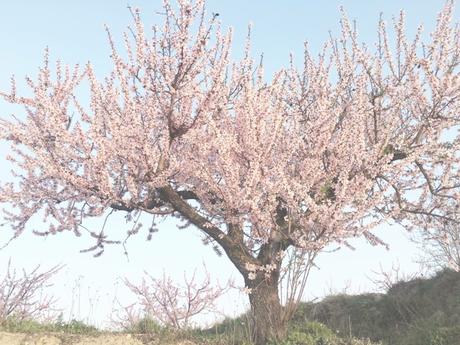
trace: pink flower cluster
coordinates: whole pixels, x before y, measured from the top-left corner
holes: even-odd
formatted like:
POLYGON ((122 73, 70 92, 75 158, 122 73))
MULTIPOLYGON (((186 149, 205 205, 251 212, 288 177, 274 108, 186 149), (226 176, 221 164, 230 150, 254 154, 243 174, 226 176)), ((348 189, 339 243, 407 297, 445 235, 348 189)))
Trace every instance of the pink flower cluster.
MULTIPOLYGON (((134 25, 125 38, 126 54, 119 54, 109 30, 113 73, 98 81, 91 65, 71 68, 58 62, 55 68, 50 67, 47 54, 36 80, 28 79, 32 97, 19 97, 13 79, 11 92, 1 94, 6 101, 24 106, 24 117, 0 120, 0 138, 10 142, 14 153, 10 158, 17 166, 17 184, 4 184, 0 190, 0 201, 11 205, 4 215, 19 236, 31 217, 40 212, 49 223, 49 233, 71 230, 79 234, 85 218, 103 215, 112 209, 150 213, 153 217, 176 216, 199 228, 223 248, 240 248, 244 262, 235 261, 243 271, 246 263, 262 266, 274 263, 275 254, 291 245, 317 250, 334 240, 343 243, 348 237, 364 234, 373 244, 381 241, 369 232, 377 225, 390 219, 408 228, 432 228, 447 222, 458 222, 458 201, 460 197, 459 155, 460 95, 460 34, 458 26, 451 25, 453 6, 450 1, 440 14, 430 42, 421 42, 421 28, 413 40, 406 39, 403 14, 394 25, 394 34, 390 40, 385 22, 380 21, 377 45, 373 48, 360 44, 358 34, 343 15, 341 38, 328 41, 318 58, 313 57, 306 44, 303 69, 292 63, 267 82, 262 67, 251 58, 249 38, 244 57, 239 61, 230 61, 231 31, 223 34, 216 16, 205 16, 203 0, 193 1, 179 0, 178 12, 165 0, 163 25, 146 32, 138 10, 132 10, 134 25), (77 98, 76 88, 89 85, 90 103, 86 108, 77 98), (269 259, 255 259, 268 244, 278 244, 269 259)), ((93 234, 100 248, 109 238, 102 232, 93 234)))

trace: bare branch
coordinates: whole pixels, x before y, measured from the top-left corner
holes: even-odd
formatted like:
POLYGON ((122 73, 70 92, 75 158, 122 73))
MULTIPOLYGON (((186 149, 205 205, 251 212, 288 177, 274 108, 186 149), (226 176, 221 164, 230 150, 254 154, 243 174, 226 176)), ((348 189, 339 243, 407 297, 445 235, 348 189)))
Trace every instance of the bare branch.
POLYGON ((48 320, 56 316, 57 309, 55 308, 56 298, 46 294, 46 290, 51 286, 50 280, 65 266, 59 265, 55 266, 47 270, 42 270, 37 265, 30 273, 23 270, 21 275, 11 265, 11 259, 9 259, 5 274, 0 280, 0 323, 4 323, 7 319, 12 318, 19 320, 34 319, 48 320))

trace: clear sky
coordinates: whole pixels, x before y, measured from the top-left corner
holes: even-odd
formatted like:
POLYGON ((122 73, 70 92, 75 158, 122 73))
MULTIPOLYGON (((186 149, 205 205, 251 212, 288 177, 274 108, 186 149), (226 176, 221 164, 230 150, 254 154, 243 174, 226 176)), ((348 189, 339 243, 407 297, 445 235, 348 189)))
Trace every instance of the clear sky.
MULTIPOLYGON (((121 246, 110 247, 101 258, 94 258, 89 254, 82 254, 78 251, 93 243, 88 239, 78 239, 69 234, 44 239, 25 234, 0 252, 0 273, 4 271, 8 258, 12 256, 15 266, 31 268, 40 263, 46 268, 59 262, 68 265, 55 279, 55 292, 60 296, 60 304, 65 309, 64 316, 80 318, 103 326, 111 309, 114 294, 127 303, 132 300, 118 281, 121 276, 137 281, 144 270, 159 278, 164 271, 180 281, 184 271, 200 270, 204 262, 212 276, 224 283, 231 275, 241 287, 243 282, 226 257, 217 257, 211 248, 202 246, 200 234, 195 229, 177 230, 173 222, 165 222, 151 242, 145 242, 146 235, 142 233, 128 243, 129 262, 121 246)), ((107 24, 120 45, 123 30, 132 22, 126 5, 140 8, 147 25, 161 22, 161 16, 154 13, 161 9, 161 0, 69 0, 65 1, 51 0, 32 1, 28 0, 2 0, 0 6, 0 90, 9 90, 9 78, 14 73, 20 82, 25 75, 35 76, 37 67, 41 64, 44 48, 49 47, 52 61, 59 58, 68 64, 92 62, 100 77, 110 71, 109 49, 103 25, 107 24)), ((267 75, 287 64, 291 52, 301 61, 304 40, 308 40, 312 51, 316 53, 323 42, 329 38, 329 31, 337 34, 340 16, 339 7, 343 6, 351 19, 356 20, 361 39, 369 44, 375 41, 378 18, 382 11, 387 22, 402 9, 406 11, 408 32, 412 34, 419 23, 424 23, 426 36, 433 27, 437 13, 445 2, 440 0, 407 0, 367 1, 361 0, 325 1, 299 0, 235 0, 227 1, 209 0, 207 6, 209 12, 218 12, 224 25, 235 29, 233 52, 236 57, 241 53, 248 23, 253 23, 252 45, 255 57, 263 52, 267 75)), ((319 270, 313 270, 305 298, 311 299, 322 296, 330 290, 339 291, 348 286, 353 291, 368 291, 374 288, 367 277, 381 265, 386 269, 398 261, 405 272, 418 270, 414 260, 420 254, 399 228, 380 228, 378 232, 390 245, 390 250, 372 247, 361 240, 355 240, 356 251, 345 249, 321 256, 317 262, 319 270)), ((234 291, 223 299, 220 306, 223 312, 230 314, 242 311, 247 303, 244 295, 234 291)), ((0 142, 0 182, 11 179, 6 158, 7 146, 0 142)), ((126 229, 121 218, 113 218, 109 225, 112 233, 122 238, 126 229)), ((0 117, 6 117, 19 110, 0 101, 0 117)), ((10 234, 4 226, 0 231, 0 247, 10 234)), ((41 227, 41 223, 34 223, 29 229, 41 227)), ((460 11, 457 7, 455 16, 458 21, 460 11)), ((19 92, 23 88, 19 82, 19 92)), ((95 221, 91 226, 99 226, 95 221)))

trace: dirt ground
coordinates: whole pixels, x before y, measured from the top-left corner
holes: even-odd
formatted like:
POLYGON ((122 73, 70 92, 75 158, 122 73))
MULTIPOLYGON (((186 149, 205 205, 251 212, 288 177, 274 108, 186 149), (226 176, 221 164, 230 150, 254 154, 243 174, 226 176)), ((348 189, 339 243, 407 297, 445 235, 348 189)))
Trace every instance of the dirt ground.
MULTIPOLYGON (((100 335, 90 336, 78 335, 56 334, 32 334, 12 333, 0 332, 0 345, 149 345, 160 344, 157 342, 144 342, 131 335, 122 334, 116 335, 100 335)), ((195 345, 191 342, 186 341, 172 344, 163 344, 166 345, 195 345)))

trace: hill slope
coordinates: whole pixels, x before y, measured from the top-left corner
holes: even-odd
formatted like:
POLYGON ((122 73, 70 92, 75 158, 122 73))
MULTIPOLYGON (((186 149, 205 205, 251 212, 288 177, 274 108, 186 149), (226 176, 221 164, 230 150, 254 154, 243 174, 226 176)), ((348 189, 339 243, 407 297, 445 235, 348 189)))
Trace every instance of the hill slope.
POLYGON ((430 278, 424 279, 419 278, 410 281, 397 283, 390 288, 386 294, 338 295, 326 297, 323 301, 316 303, 306 303, 301 305, 292 322, 299 325, 307 320, 313 320, 321 322, 344 336, 351 335, 361 338, 369 338, 375 341, 381 341, 385 344, 398 345, 460 345, 460 273, 449 270, 443 270, 430 278))

